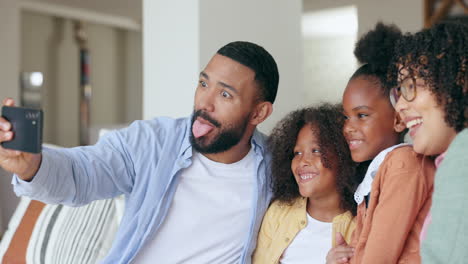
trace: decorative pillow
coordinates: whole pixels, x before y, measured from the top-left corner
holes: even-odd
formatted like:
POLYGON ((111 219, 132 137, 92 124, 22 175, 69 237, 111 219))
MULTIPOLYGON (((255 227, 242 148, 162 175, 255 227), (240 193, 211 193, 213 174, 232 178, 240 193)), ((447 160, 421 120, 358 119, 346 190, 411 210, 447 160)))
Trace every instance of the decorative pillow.
POLYGON ((61 205, 47 205, 41 202, 22 197, 20 202, 10 222, 7 230, 0 244, 0 260, 2 264, 37 263, 57 264, 78 263, 96 263, 106 256, 111 246, 124 209, 124 201, 123 197, 112 199, 95 201, 85 206, 75 208, 61 205))

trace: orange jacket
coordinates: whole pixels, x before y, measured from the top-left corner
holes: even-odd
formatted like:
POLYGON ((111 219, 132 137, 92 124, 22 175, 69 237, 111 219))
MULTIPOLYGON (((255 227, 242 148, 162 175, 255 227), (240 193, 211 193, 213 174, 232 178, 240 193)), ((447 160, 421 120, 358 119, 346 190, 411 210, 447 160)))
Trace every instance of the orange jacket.
POLYGON ((410 146, 395 149, 388 154, 380 166, 373 181, 368 209, 364 201, 358 206, 357 225, 350 244, 355 248, 355 254, 349 263, 353 264, 370 264, 421 263, 419 237, 424 220, 431 206, 431 197, 433 189, 434 175, 435 170, 433 161, 414 152, 410 146))

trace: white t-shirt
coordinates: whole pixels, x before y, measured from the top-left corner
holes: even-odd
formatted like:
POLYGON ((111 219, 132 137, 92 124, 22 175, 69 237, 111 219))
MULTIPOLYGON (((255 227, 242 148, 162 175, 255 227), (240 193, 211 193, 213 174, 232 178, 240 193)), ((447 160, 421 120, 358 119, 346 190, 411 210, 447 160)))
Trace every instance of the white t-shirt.
POLYGON ((133 263, 142 264, 159 263, 163 264, 190 263, 217 263, 224 264, 235 263, 239 260, 249 232, 252 209, 252 200, 255 176, 255 159, 253 149, 241 160, 232 164, 217 163, 194 151, 192 166, 181 172, 180 179, 174 198, 166 218, 152 240, 148 241, 137 255, 133 263))
POLYGON ((311 264, 326 263, 326 256, 331 248, 332 238, 332 223, 321 222, 307 215, 308 222, 306 227, 299 232, 284 253, 280 261, 281 264, 311 264))

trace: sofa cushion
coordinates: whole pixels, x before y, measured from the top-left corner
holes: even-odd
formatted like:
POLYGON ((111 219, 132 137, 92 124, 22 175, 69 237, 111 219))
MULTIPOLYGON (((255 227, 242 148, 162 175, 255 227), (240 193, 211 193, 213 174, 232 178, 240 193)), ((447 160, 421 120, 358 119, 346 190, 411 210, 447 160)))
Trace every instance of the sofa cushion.
POLYGON ((11 219, 7 230, 0 244, 0 257, 1 263, 58 263, 62 264, 71 263, 96 263, 104 257, 110 248, 119 224, 124 205, 123 197, 112 199, 95 201, 85 206, 75 208, 61 205, 47 205, 41 202, 22 197, 15 213, 11 219))

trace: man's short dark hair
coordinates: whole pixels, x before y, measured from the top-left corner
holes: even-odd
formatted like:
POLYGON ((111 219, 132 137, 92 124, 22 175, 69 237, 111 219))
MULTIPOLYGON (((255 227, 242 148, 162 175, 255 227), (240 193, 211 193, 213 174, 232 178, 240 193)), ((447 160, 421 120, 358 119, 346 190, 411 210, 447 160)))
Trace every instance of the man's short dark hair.
POLYGON ((260 99, 273 103, 276 97, 279 80, 279 75, 277 65, 271 54, 262 47, 254 43, 242 41, 235 41, 237 42, 232 42, 224 46, 217 51, 218 54, 225 56, 251 69, 255 72, 255 80, 258 84, 260 89, 260 99))

